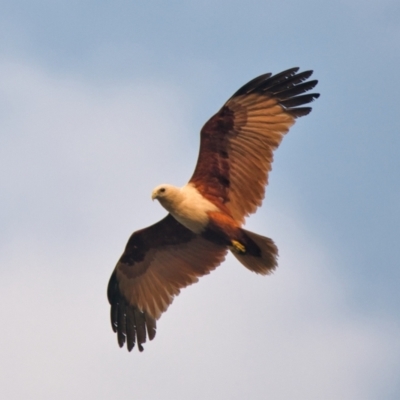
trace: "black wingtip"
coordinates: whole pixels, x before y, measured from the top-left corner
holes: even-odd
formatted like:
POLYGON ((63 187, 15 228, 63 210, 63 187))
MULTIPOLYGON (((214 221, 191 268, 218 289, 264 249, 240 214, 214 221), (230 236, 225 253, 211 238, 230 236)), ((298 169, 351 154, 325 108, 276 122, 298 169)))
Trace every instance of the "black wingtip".
POLYGON ((231 97, 231 98, 250 93, 263 82, 267 79, 271 77, 272 73, 268 73, 261 75, 253 79, 244 85, 234 93, 231 97))
MULTIPOLYGON (((294 67, 292 68, 291 68, 271 76, 270 79, 271 80, 272 80, 277 84, 281 82, 287 81, 289 78, 295 76, 297 72, 298 72, 300 68, 298 67, 294 67)), ((306 73, 307 73, 311 72, 310 76, 312 73, 312 71, 306 71, 306 73)))
POLYGON ((137 345, 140 352, 144 350, 143 345, 146 341, 147 336, 151 341, 156 336, 156 320, 148 315, 148 314, 139 310, 135 307, 129 304, 120 291, 119 288, 116 272, 114 271, 110 279, 107 292, 109 302, 111 306, 110 315, 112 329, 117 335, 118 346, 122 348, 126 344, 127 349, 129 352, 137 345))
POLYGON ((299 73, 299 67, 294 67, 273 75, 271 73, 263 74, 247 83, 236 92, 231 98, 243 95, 255 93, 273 97, 277 99, 281 105, 291 112, 293 116, 298 117, 308 114, 311 110, 309 107, 295 108, 311 102, 319 97, 319 93, 303 94, 313 89, 317 85, 318 80, 307 81, 313 73, 313 70, 307 70, 299 73))

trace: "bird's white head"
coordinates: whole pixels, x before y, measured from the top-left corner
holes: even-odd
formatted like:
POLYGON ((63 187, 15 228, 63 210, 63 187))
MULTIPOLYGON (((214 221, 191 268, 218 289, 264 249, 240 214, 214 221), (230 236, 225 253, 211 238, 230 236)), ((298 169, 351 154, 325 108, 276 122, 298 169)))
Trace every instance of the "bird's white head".
POLYGON ((154 199, 160 200, 160 199, 168 196, 170 185, 166 184, 162 184, 154 188, 152 192, 152 200, 156 200, 154 199))
POLYGON ((152 200, 157 199, 161 204, 165 208, 169 211, 171 206, 177 201, 180 196, 180 188, 167 184, 162 184, 153 189, 152 194, 152 200))

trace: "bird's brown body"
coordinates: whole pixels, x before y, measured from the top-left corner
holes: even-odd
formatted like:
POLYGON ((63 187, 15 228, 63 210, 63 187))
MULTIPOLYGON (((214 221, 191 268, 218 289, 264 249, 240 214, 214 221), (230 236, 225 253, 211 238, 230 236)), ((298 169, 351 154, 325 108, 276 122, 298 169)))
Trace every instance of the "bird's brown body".
POLYGON ((318 81, 307 81, 313 71, 298 72, 297 67, 275 75, 265 74, 252 80, 236 92, 226 103, 203 127, 198 161, 193 175, 188 184, 181 188, 163 184, 154 189, 152 198, 157 200, 170 212, 163 220, 132 235, 111 277, 108 289, 108 298, 111 305, 111 321, 113 330, 117 333, 120 347, 126 342, 129 351, 137 343, 140 351, 147 337, 152 341, 156 332, 156 321, 167 308, 181 289, 195 282, 203 275, 207 274, 220 264, 229 250, 245 267, 258 274, 268 274, 276 267, 278 250, 272 240, 241 228, 247 215, 254 212, 262 202, 273 158, 273 153, 297 117, 305 116, 311 111, 311 107, 300 107, 319 97, 317 93, 303 94, 315 87, 318 81))

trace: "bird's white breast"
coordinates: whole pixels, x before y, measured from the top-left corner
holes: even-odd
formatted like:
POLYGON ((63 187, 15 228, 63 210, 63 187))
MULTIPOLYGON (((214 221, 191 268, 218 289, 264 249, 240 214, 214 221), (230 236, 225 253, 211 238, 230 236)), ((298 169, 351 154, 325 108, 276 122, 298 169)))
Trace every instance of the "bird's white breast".
POLYGON ((208 224, 209 218, 206 212, 214 211, 218 211, 218 207, 202 196, 198 190, 190 183, 180 188, 179 193, 169 205, 168 203, 168 208, 163 204, 175 219, 190 230, 196 233, 201 233, 208 224))

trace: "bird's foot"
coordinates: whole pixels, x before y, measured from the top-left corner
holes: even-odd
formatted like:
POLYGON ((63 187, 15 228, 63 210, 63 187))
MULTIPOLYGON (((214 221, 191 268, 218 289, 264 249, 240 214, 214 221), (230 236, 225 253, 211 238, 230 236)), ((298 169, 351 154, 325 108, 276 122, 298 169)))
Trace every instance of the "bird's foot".
POLYGON ((235 252, 240 254, 244 254, 246 253, 246 249, 244 245, 239 242, 235 240, 232 240, 231 243, 230 249, 235 252))

